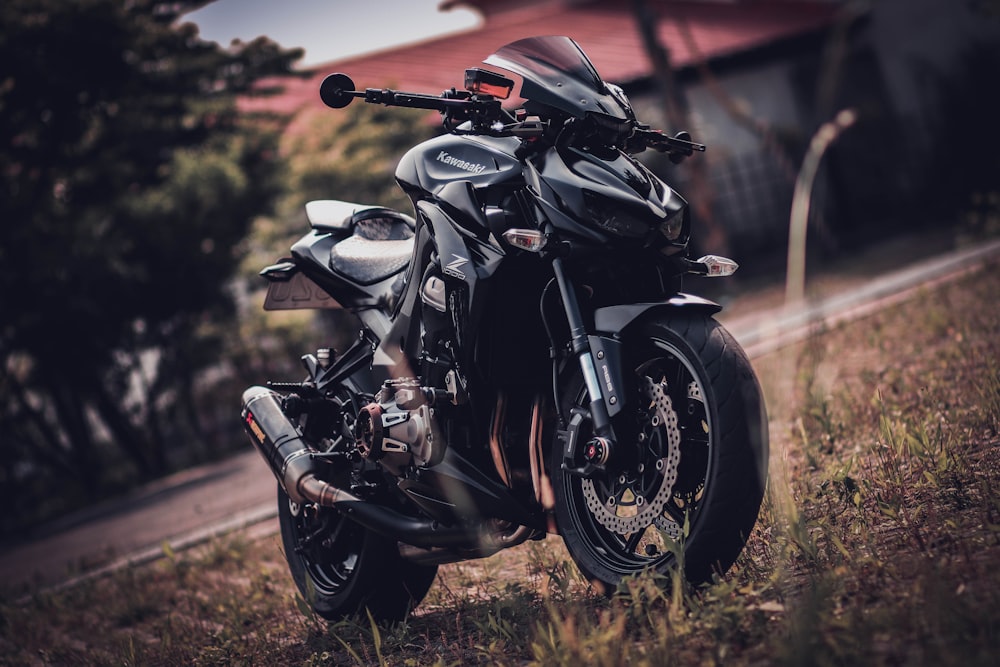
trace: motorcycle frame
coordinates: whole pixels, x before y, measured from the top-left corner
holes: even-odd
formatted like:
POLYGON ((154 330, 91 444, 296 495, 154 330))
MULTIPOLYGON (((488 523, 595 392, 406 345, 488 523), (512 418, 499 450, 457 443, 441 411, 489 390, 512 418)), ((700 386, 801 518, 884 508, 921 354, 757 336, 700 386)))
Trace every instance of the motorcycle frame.
MULTIPOLYGON (((544 439, 540 418, 541 402, 534 401, 529 441, 518 445, 527 448, 532 490, 527 502, 518 499, 516 486, 505 475, 503 446, 497 443, 495 425, 481 429, 478 423, 493 423, 473 406, 475 436, 484 440, 483 454, 469 460, 449 446, 443 463, 418 472, 419 481, 401 479, 397 487, 427 515, 446 524, 481 517, 498 519, 529 527, 530 531, 555 530, 551 515, 552 499, 544 463, 552 442, 563 442, 563 469, 583 477, 604 473, 601 463, 578 464, 576 431, 580 421, 559 412, 560 379, 574 359, 581 369, 590 399, 588 415, 593 431, 614 446, 615 435, 611 419, 625 407, 621 336, 631 323, 661 309, 698 309, 716 313, 721 307, 705 299, 675 292, 663 301, 616 304, 588 310, 581 303, 569 263, 580 265, 602 247, 591 239, 579 243, 565 236, 548 220, 551 213, 531 194, 517 206, 524 225, 544 230, 556 242, 553 250, 541 253, 541 259, 548 262, 558 294, 565 326, 564 339, 547 331, 552 370, 551 391, 558 420, 554 438, 544 439), (473 491, 469 508, 435 497, 435 492, 456 485, 473 491), (495 479, 480 472, 494 467, 495 479)), ((484 288, 510 254, 491 233, 490 210, 481 208, 472 181, 456 180, 443 185, 432 198, 411 192, 416 218, 413 255, 403 275, 404 286, 391 312, 377 295, 390 292, 398 273, 372 285, 358 285, 328 269, 326 261, 333 245, 350 234, 314 229, 292 247, 294 268, 263 274, 269 279, 288 280, 290 272, 299 271, 361 320, 363 329, 357 341, 325 369, 311 354, 303 357, 317 390, 322 393, 346 383, 372 398, 385 381, 400 377, 424 377, 422 366, 427 366, 422 337, 421 289, 428 276, 437 271, 455 294, 462 317, 450 312, 455 325, 471 331, 479 331, 488 299, 484 288)), ((456 364, 474 371, 474 340, 452 350, 456 364)), ((661 271, 684 274, 684 266, 674 257, 661 257, 661 271)), ((522 540, 502 532, 508 539, 486 549, 480 535, 478 548, 484 555, 522 540)), ((528 182, 539 180, 530 156, 522 160, 528 182)), ((440 545, 455 558, 462 545, 453 537, 440 545)), ((497 389, 494 405, 479 404, 478 409, 496 411, 502 396, 497 389)), ((434 547, 435 537, 421 538, 420 548, 434 547)))

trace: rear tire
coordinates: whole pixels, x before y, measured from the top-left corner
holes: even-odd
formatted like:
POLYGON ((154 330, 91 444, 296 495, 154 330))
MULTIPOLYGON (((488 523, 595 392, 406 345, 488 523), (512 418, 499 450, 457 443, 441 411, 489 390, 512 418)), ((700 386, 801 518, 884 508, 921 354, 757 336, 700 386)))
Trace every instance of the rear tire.
POLYGON ((377 622, 394 622, 402 620, 424 597, 432 584, 437 571, 437 566, 418 565, 400 558, 396 543, 372 532, 345 517, 334 509, 295 505, 279 486, 278 495, 278 512, 283 546, 291 574, 300 593, 318 615, 330 621, 336 621, 369 610, 377 622), (324 522, 330 524, 323 530, 327 538, 303 542, 306 537, 322 527, 324 522))
MULTIPOLYGON (((686 579, 700 584, 727 570, 739 555, 756 521, 765 486, 768 451, 767 419, 760 388, 746 355, 735 340, 716 320, 700 314, 670 313, 631 325, 623 337, 626 404, 613 421, 618 443, 604 475, 588 480, 562 471, 563 451, 558 443, 552 448, 551 465, 558 527, 569 552, 584 575, 603 584, 612 593, 623 578, 650 569, 664 575, 677 566, 677 554, 682 551, 686 579)), ((569 416, 571 408, 586 408, 590 401, 578 371, 563 386, 561 413, 569 416)), ((580 448, 592 435, 589 422, 582 423, 579 438, 580 448)))
MULTIPOLYGON (((399 622, 424 598, 435 578, 437 565, 421 565, 401 559, 396 542, 370 531, 334 509, 310 504, 300 505, 293 503, 279 484, 278 493, 278 515, 283 546, 291 574, 301 595, 318 615, 330 621, 336 621, 369 610, 377 622, 399 622)), ((330 398, 339 404, 342 421, 339 433, 347 435, 352 433, 358 410, 351 387, 345 387, 330 398)), ((350 476, 344 473, 342 481, 347 482, 350 476)), ((342 446, 353 447, 353 441, 342 446)))

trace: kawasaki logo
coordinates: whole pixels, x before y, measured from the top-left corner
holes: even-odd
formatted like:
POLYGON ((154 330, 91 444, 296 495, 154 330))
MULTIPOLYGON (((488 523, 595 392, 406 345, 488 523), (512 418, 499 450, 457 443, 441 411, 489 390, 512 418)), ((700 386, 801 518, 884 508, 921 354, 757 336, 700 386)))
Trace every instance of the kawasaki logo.
POLYGON ((486 170, 486 166, 481 164, 470 162, 456 158, 442 150, 436 158, 436 160, 443 163, 474 174, 479 174, 486 170))

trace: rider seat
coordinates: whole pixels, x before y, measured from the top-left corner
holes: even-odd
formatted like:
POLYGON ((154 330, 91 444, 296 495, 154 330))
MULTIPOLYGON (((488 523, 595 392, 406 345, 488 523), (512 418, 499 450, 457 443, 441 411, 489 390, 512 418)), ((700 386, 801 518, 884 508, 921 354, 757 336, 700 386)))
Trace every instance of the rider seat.
POLYGON ((357 283, 364 285, 370 285, 386 279, 406 268, 413 251, 415 222, 411 217, 389 208, 332 200, 310 201, 306 206, 307 216, 313 229, 335 233, 350 233, 331 248, 329 263, 331 269, 357 283))

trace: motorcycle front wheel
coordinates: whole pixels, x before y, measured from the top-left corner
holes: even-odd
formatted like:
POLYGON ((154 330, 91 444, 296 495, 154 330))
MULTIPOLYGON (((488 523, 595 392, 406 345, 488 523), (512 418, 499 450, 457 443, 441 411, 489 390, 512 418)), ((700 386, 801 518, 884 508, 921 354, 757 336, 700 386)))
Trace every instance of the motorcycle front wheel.
MULTIPOLYGON (((615 591, 622 579, 651 569, 663 575, 682 565, 686 579, 695 584, 710 580, 714 573, 724 573, 740 554, 755 523, 764 491, 768 451, 767 419, 759 385, 747 357, 733 337, 713 318, 699 314, 682 313, 658 316, 630 327, 623 337, 626 404, 613 421, 617 443, 604 471, 585 477, 562 470, 564 452, 558 442, 552 449, 551 464, 558 528, 574 561, 588 580, 600 582, 608 594, 615 591)), ((589 398, 580 373, 576 373, 562 386, 562 415, 588 408, 589 398)), ((582 423, 577 441, 582 446, 592 437, 588 421, 582 423)))

